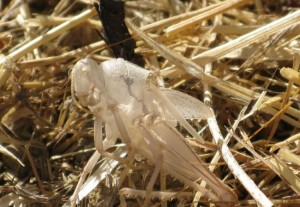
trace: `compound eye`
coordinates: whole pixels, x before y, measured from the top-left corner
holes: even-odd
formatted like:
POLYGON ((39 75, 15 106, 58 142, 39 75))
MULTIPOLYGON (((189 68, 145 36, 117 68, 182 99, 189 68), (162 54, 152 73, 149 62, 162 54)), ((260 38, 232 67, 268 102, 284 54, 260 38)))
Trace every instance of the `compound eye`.
POLYGON ((90 100, 93 96, 93 85, 91 71, 88 65, 85 61, 80 61, 75 64, 75 65, 72 72, 72 81, 74 89, 75 94, 78 98, 80 103, 85 106, 89 105, 90 100))
POLYGON ((100 102, 101 96, 101 90, 104 86, 102 82, 100 81, 103 79, 101 75, 101 71, 99 67, 96 62, 88 58, 86 58, 76 63, 73 69, 72 74, 72 78, 73 88, 76 96, 79 100, 80 104, 81 104, 85 106, 93 106, 100 102))
POLYGON ((100 91, 96 89, 98 88, 90 88, 88 94, 83 96, 78 96, 79 102, 84 106, 93 106, 97 104, 101 101, 101 97, 99 92, 100 91))
POLYGON ((89 89, 91 86, 91 81, 89 77, 89 71, 85 68, 84 67, 82 68, 76 67, 77 65, 74 67, 73 74, 73 80, 75 93, 77 96, 86 95, 88 94, 89 89))

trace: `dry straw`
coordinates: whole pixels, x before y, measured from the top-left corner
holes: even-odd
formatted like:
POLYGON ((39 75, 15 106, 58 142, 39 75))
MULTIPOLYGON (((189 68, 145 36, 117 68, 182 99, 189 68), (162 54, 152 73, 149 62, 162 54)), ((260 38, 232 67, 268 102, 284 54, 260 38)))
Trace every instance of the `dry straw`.
MULTIPOLYGON (((126 14, 128 26, 137 43, 137 52, 143 55, 147 69, 155 71, 156 76, 148 79, 158 80, 157 84, 183 92, 203 101, 212 108, 215 116, 206 121, 194 120, 187 121, 205 141, 200 140, 179 125, 175 128, 185 137, 189 147, 194 151, 214 174, 238 196, 236 206, 300 206, 299 195, 300 191, 298 173, 300 164, 299 157, 299 130, 300 126, 299 93, 299 36, 300 4, 296 1, 247 0, 207 1, 146 1, 125 1, 126 14)), ((91 1, 27 1, 13 0, 0 2, 0 150, 1 154, 0 199, 1 206, 19 205, 36 206, 63 206, 73 193, 80 174, 95 148, 94 143, 94 116, 72 101, 70 71, 76 62, 88 55, 99 63, 113 58, 110 50, 95 30, 102 30, 91 1)), ((90 177, 85 182, 79 193, 79 200, 85 199, 86 206, 141 206, 146 195, 145 189, 153 171, 153 166, 149 159, 136 155, 130 164, 122 159, 128 151, 120 139, 109 151, 121 159, 113 160, 107 157, 101 157, 90 177), (120 187, 119 180, 125 180, 120 187)), ((152 206, 220 206, 218 202, 213 203, 205 198, 201 192, 194 192, 192 188, 179 182, 166 172, 161 171, 150 195, 152 206)), ((197 184, 206 187, 205 180, 196 180, 197 184)), ((171 124, 175 120, 166 118, 171 124)), ((97 152, 94 158, 100 158, 97 152)))

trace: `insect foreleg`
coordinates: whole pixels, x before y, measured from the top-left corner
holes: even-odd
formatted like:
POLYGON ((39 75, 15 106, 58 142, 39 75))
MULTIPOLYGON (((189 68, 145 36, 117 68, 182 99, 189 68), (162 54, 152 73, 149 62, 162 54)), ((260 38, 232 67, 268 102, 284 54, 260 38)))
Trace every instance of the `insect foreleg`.
POLYGON ((100 155, 98 151, 96 151, 89 160, 87 164, 85 166, 78 182, 75 190, 73 194, 70 198, 71 205, 72 207, 76 206, 76 203, 80 189, 84 182, 87 175, 91 173, 97 162, 100 157, 100 155))
POLYGON ((101 115, 97 115, 95 116, 94 125, 94 143, 97 150, 100 154, 104 154, 105 153, 103 145, 103 141, 102 128, 102 119, 101 115))
POLYGON ((102 131, 102 117, 100 113, 95 113, 94 128, 94 139, 95 147, 100 154, 108 158, 122 162, 122 160, 118 157, 114 156, 110 153, 106 152, 106 148, 104 148, 103 134, 102 131))

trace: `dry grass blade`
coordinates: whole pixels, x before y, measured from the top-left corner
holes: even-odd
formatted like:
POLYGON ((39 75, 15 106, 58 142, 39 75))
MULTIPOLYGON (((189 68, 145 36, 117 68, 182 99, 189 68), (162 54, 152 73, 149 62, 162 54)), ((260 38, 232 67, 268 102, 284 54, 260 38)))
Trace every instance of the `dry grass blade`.
MULTIPOLYGON (((23 206, 63 206, 73 193, 83 170, 101 140, 94 140, 94 133, 112 137, 103 147, 111 146, 105 151, 112 157, 95 159, 95 167, 87 180, 81 179, 83 188, 79 190, 80 206, 142 206, 145 198, 149 200, 150 206, 220 206, 218 192, 226 194, 227 190, 216 190, 217 186, 228 186, 239 198, 233 205, 250 207, 270 205, 270 201, 275 206, 299 206, 299 159, 300 99, 299 56, 300 38, 299 34, 300 2, 295 0, 282 1, 266 0, 221 0, 207 1, 185 0, 137 0, 125 1, 125 17, 140 30, 131 29, 130 33, 136 41, 136 53, 144 57, 146 70, 152 74, 148 80, 157 87, 165 86, 163 93, 172 104, 163 105, 158 103, 167 101, 161 96, 155 106, 163 120, 148 115, 145 119, 134 119, 136 125, 129 130, 129 136, 124 138, 125 130, 129 125, 123 117, 129 117, 123 110, 114 112, 112 117, 104 117, 110 124, 114 117, 118 119, 118 129, 123 127, 122 136, 107 123, 100 127, 101 117, 96 117, 86 108, 81 107, 72 99, 70 75, 75 62, 88 56, 100 64, 114 58, 110 49, 95 30, 102 32, 102 26, 90 0, 72 1, 65 0, 43 1, 3 0, 0 4, 0 188, 0 207, 23 206), (210 168, 211 173, 220 180, 212 184, 214 191, 201 180, 198 170, 210 168), (127 140, 140 140, 140 131, 152 144, 140 145, 144 149, 127 154, 132 148, 127 140), (199 122, 200 112, 194 109, 208 107, 198 102, 204 98, 206 105, 210 105, 215 117, 199 122), (265 196, 253 196, 244 188, 245 182, 252 181, 252 189, 261 191, 265 196), (237 165, 248 177, 237 179, 237 165), (171 105, 185 105, 178 115, 171 105), (198 104, 187 103, 192 95, 198 104), (204 196, 203 192, 215 199, 215 203, 204 196), (146 187, 151 179, 152 192, 146 187), (189 152, 190 157, 181 155, 185 150, 189 152), (167 157, 160 162, 160 155, 167 157), (168 109, 175 111, 175 117, 168 109), (98 127, 94 131, 94 121, 98 127), (181 145, 186 146, 179 151, 181 145)), ((130 88, 130 82, 128 78, 124 87, 111 89, 108 94, 113 94, 119 104, 127 98, 120 91, 130 88)), ((141 115, 145 115, 136 107, 134 111, 141 115)), ((101 156, 95 152, 94 159, 101 156)), ((105 84, 111 86, 112 79, 105 84)))
POLYGON ((250 0, 231 0, 233 1, 228 1, 220 2, 219 4, 215 4, 213 8, 196 16, 190 18, 186 20, 179 23, 173 25, 165 29, 165 33, 168 35, 176 34, 189 28, 191 28, 199 24, 204 21, 209 19, 221 13, 223 13, 227 10, 241 6, 250 2, 250 0))
POLYGON ((63 23, 60 25, 50 30, 45 34, 31 41, 13 52, 7 56, 16 61, 17 60, 34 49, 42 45, 43 44, 47 44, 47 42, 55 38, 59 35, 73 27, 81 23, 87 19, 88 18, 96 14, 96 11, 93 9, 88 9, 72 19, 63 23))
POLYGON ((203 66, 204 65, 215 61, 230 53, 243 48, 247 47, 251 44, 258 41, 262 40, 264 41, 270 36, 289 27, 292 27, 300 21, 300 11, 298 10, 279 19, 261 27, 255 30, 237 38, 224 44, 202 53, 192 58, 198 64, 203 66))

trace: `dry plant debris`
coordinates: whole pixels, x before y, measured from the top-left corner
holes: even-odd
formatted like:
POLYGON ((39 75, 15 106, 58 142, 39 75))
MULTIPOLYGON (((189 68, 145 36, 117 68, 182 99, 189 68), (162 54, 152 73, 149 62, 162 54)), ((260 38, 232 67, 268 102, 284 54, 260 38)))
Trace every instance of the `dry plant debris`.
MULTIPOLYGON (((191 120, 189 122, 205 140, 204 144, 189 135, 180 125, 178 128, 199 156, 217 176, 237 194, 239 200, 232 206, 300 206, 299 153, 300 110, 299 85, 300 79, 299 70, 300 56, 299 43, 300 2, 295 0, 278 1, 262 0, 231 0, 223 1, 171 0, 167 1, 149 0, 137 0, 125 2, 127 23, 136 25, 129 30, 137 41, 136 52, 144 57, 147 69, 160 72, 166 87, 175 89, 205 101, 213 110, 216 116, 214 120, 203 121, 191 120), (255 187, 265 195, 266 200, 261 200, 253 195, 236 173, 227 159, 224 145, 233 156, 241 170, 254 182, 255 187), (215 136, 224 137, 224 142, 215 140, 215 136)), ((72 2, 65 0, 37 1, 3 0, 0 4, 0 148, 0 190, 0 206, 63 206, 72 194, 85 164, 94 151, 93 134, 93 115, 84 108, 78 106, 71 96, 70 71, 76 62, 88 55, 99 62, 113 58, 111 51, 95 30, 102 30, 92 1, 81 0, 72 2)), ((153 171, 153 164, 143 157, 135 157, 134 163, 130 166, 102 157, 93 175, 98 175, 97 180, 91 183, 93 190, 81 201, 80 206, 140 206, 145 195, 145 188, 153 171), (128 171, 120 192, 117 188, 120 176, 124 176, 124 169, 128 171)), ((152 206, 218 206, 218 203, 211 203, 192 189, 161 171, 160 178, 154 184, 152 206)), ((126 150, 121 142, 114 147, 116 156, 125 156, 126 150)))

